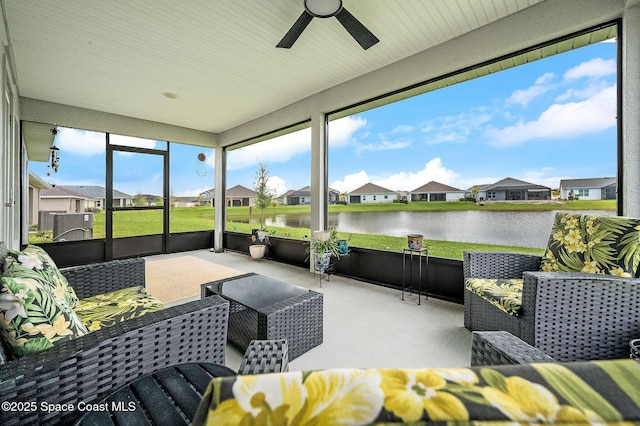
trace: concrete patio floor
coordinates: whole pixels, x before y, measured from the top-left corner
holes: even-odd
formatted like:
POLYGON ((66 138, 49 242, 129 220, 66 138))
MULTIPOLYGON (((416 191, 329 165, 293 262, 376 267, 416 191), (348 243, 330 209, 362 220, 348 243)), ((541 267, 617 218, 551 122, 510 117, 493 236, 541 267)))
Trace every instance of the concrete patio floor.
MULTIPOLYGON (((186 254, 245 272, 254 272, 313 290, 324 294, 324 342, 290 362, 290 370, 304 370, 347 367, 397 367, 410 368, 433 367, 457 367, 470 366, 471 334, 463 325, 463 306, 433 298, 426 300, 422 297, 421 305, 417 305, 417 295, 405 293, 405 301, 401 300, 401 291, 338 276, 332 276, 330 281, 323 280, 321 288, 318 276, 303 268, 269 260, 255 260, 244 254, 235 252, 213 253, 205 249, 172 255, 152 256, 148 259, 169 258, 186 254)), ((226 365, 235 370, 239 367, 243 352, 232 345, 227 345, 226 365)))

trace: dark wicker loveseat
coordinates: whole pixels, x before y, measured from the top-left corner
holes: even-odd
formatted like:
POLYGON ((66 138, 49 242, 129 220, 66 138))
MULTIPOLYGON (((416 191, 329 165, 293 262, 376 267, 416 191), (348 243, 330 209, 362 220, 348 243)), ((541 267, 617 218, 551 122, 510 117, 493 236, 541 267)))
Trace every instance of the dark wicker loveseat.
POLYGON ((557 361, 566 361, 617 358, 628 356, 628 341, 640 334, 640 281, 637 277, 640 240, 640 219, 583 215, 571 213, 557 213, 548 248, 544 257, 513 253, 467 252, 464 258, 465 292, 464 325, 472 331, 507 331, 557 361), (491 288, 492 294, 512 301, 492 299, 493 304, 468 287, 471 278, 481 281, 500 280, 491 288), (515 284, 519 278, 521 284, 520 293, 515 284), (576 267, 579 272, 566 272, 576 267), (613 272, 625 276, 613 276, 613 272), (578 268, 591 270, 587 273, 578 268))
MULTIPOLYGON (((37 354, 10 360, 0 367, 0 401, 12 403, 0 412, 0 425, 68 423, 80 414, 67 408, 76 407, 79 402, 88 403, 99 401, 116 389, 137 378, 167 366, 185 363, 202 362, 224 364, 229 304, 219 296, 204 299, 145 314, 58 344, 37 354)), ((82 298, 123 288, 145 284, 144 259, 128 259, 62 269, 61 270, 78 296, 82 298)))

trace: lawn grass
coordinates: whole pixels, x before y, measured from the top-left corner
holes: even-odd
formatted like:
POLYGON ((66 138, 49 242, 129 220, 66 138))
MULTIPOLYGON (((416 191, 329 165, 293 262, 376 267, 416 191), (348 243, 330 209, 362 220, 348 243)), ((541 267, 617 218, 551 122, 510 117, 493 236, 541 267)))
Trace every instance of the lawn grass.
MULTIPOLYGON (((616 200, 594 201, 579 200, 558 204, 500 203, 496 202, 479 205, 469 202, 419 202, 409 203, 330 205, 329 212, 432 211, 446 211, 475 210, 498 211, 563 210, 616 210, 616 200)), ((148 211, 119 211, 114 228, 115 237, 155 234, 161 232, 162 210, 150 210, 148 211)), ((214 209, 207 206, 198 207, 172 208, 170 212, 171 219, 170 228, 171 233, 187 232, 214 229, 214 209)), ((543 249, 433 240, 424 240, 429 249, 429 255, 446 258, 461 259, 463 251, 470 250, 515 251, 527 253, 541 254, 543 249)), ((398 251, 407 246, 406 237, 397 237, 380 235, 347 233, 338 232, 339 237, 349 240, 349 246, 398 251)), ((244 207, 228 207, 226 213, 227 221, 226 230, 250 234, 252 228, 258 228, 260 212, 254 208, 244 207)), ((310 230, 305 228, 283 228, 271 227, 269 230, 273 236, 300 239, 309 239, 310 230)), ((278 206, 265 208, 265 215, 286 214, 310 215, 310 206, 278 206)), ((94 213, 93 237, 98 238, 105 238, 105 212, 94 213)), ((30 234, 30 243, 41 243, 47 241, 35 234, 30 234)))

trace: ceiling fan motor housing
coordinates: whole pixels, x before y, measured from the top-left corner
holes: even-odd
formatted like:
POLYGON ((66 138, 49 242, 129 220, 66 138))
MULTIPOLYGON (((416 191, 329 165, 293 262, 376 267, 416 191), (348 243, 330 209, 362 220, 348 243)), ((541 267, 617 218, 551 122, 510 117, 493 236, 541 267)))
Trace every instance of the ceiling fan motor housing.
POLYGON ((327 18, 332 17, 338 14, 342 9, 342 0, 304 0, 304 6, 306 11, 311 15, 315 17, 323 18, 327 18))

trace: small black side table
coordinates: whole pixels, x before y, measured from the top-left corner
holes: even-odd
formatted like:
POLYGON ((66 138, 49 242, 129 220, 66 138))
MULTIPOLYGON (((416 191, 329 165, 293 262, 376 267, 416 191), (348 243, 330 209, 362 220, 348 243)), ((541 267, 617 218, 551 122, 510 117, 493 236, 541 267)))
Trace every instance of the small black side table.
POLYGON ((428 247, 424 247, 420 249, 414 249, 406 248, 402 249, 403 257, 402 295, 402 300, 404 300, 404 294, 406 286, 410 291, 413 286, 413 259, 414 255, 418 256, 418 265, 419 271, 417 287, 418 291, 418 304, 421 304, 420 299, 422 291, 423 274, 422 265, 424 261, 425 296, 428 300, 428 280, 427 276, 428 270, 428 247), (407 258, 409 258, 409 280, 406 279, 407 266, 406 268, 407 258))

